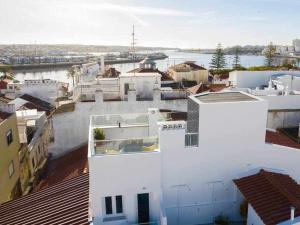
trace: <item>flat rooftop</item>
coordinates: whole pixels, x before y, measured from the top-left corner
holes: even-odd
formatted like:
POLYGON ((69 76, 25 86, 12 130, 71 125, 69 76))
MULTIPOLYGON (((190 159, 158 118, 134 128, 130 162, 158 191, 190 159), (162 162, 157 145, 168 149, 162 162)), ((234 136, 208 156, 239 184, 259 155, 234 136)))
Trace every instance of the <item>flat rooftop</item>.
POLYGON ((243 93, 239 92, 221 92, 219 93, 209 93, 196 96, 194 97, 196 98, 202 102, 205 103, 210 103, 227 102, 232 102, 251 101, 257 101, 259 100, 243 93))

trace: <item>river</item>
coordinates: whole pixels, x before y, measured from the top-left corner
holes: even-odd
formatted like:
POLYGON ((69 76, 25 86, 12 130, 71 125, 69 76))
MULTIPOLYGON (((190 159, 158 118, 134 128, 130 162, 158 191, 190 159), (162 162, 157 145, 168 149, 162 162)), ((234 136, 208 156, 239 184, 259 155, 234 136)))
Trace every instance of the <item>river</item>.
MULTIPOLYGON (((170 57, 163 60, 156 60, 157 68, 163 71, 165 71, 169 66, 187 61, 189 60, 194 61, 198 64, 203 66, 209 69, 209 64, 211 60, 212 55, 210 54, 188 53, 184 52, 172 51, 164 51, 170 57)), ((67 69, 54 69, 52 70, 38 70, 22 72, 16 72, 16 80, 22 81, 28 79, 53 79, 72 84, 71 83, 71 79, 67 79, 67 69)), ((264 56, 247 55, 243 55, 239 58, 241 58, 241 65, 246 67, 253 66, 260 66, 264 64, 264 56)), ((113 65, 116 69, 123 73, 133 69, 133 68, 138 66, 138 63, 129 63, 127 64, 119 64, 113 65)), ((233 65, 233 56, 229 55, 226 55, 226 62, 228 66, 233 65)))

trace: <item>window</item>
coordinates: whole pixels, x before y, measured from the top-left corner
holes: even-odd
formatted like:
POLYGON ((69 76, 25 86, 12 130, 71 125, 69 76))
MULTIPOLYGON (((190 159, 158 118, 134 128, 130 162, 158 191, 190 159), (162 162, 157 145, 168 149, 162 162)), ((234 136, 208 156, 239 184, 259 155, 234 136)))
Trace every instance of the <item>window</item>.
POLYGON ((7 145, 10 145, 13 141, 13 136, 11 128, 6 134, 7 145))
POLYGON ((12 160, 9 164, 8 170, 9 176, 10 178, 14 173, 14 164, 12 160))
POLYGON ((118 195, 114 197, 110 196, 105 197, 105 214, 108 216, 116 216, 116 214, 122 214, 123 212, 123 199, 122 195, 118 195))
POLYGON ((35 165, 35 161, 33 157, 32 159, 32 166, 34 169, 35 165))
POLYGON ((129 94, 128 93, 129 87, 129 83, 125 83, 124 86, 125 91, 125 95, 129 94))
POLYGON ((116 213, 123 213, 123 210, 122 197, 123 196, 119 195, 115 197, 116 199, 116 213))
POLYGON ((105 197, 105 202, 106 214, 108 215, 112 214, 112 198, 110 195, 109 197, 105 197))

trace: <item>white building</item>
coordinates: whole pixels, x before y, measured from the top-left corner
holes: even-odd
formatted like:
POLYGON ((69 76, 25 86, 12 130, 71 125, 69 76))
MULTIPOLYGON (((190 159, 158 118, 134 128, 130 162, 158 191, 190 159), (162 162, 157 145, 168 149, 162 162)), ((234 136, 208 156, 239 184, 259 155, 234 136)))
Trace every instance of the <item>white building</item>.
POLYGON ((128 89, 135 89, 136 93, 137 100, 153 100, 153 90, 160 90, 161 84, 161 72, 156 68, 156 64, 152 59, 146 58, 139 63, 139 68, 133 70, 119 76, 120 80, 120 92, 122 99, 126 99, 128 96, 128 89))
POLYGON ((34 176, 36 171, 43 168, 48 158, 48 145, 50 138, 52 130, 51 125, 47 119, 45 112, 39 112, 35 109, 33 110, 20 110, 16 111, 17 121, 20 143, 24 143, 28 146, 30 170, 32 174, 30 175, 34 176))
POLYGON ((171 66, 168 68, 168 72, 171 77, 172 77, 174 81, 179 82, 186 80, 189 81, 196 81, 198 85, 201 81, 202 83, 207 84, 208 82, 208 70, 203 67, 198 65, 193 61, 187 61, 185 62, 177 65, 171 66))
POLYGON ((16 98, 22 95, 27 94, 34 96, 43 100, 51 103, 54 104, 56 99, 61 97, 65 97, 68 90, 68 84, 54 80, 48 79, 42 79, 38 80, 26 80, 22 82, 17 82, 11 81, 6 85, 6 89, 1 89, 1 93, 10 98, 16 98))
POLYGON ((300 53, 300 39, 297 39, 293 40, 293 45, 296 53, 300 53))
POLYGON ((229 83, 231 86, 230 90, 241 90, 260 97, 268 101, 268 107, 269 111, 268 116, 268 128, 275 129, 285 127, 289 127, 300 123, 300 86, 300 71, 232 71, 229 76, 229 83))
POLYGON ((300 157, 299 150, 265 143, 268 102, 260 98, 241 92, 224 92, 222 93, 209 93, 189 97, 187 121, 169 121, 155 109, 149 109, 148 114, 107 115, 91 117, 89 133, 89 159, 91 211, 94 218, 94 224, 132 224, 142 222, 155 222, 159 221, 163 224, 204 224, 213 223, 216 216, 221 215, 228 216, 231 221, 242 221, 239 211, 242 201, 232 180, 246 174, 253 174, 257 172, 257 168, 268 168, 272 170, 276 169, 288 173, 296 180, 300 181, 300 172, 297 168, 300 157), (94 128, 101 128, 105 135, 105 140, 94 140, 94 128), (255 120, 251 120, 251 115, 255 115, 255 120))

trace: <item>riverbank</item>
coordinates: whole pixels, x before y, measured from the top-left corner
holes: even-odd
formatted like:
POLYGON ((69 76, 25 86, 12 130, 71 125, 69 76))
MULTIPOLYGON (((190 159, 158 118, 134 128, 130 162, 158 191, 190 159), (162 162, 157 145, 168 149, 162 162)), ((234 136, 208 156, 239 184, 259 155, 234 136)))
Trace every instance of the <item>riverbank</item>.
MULTIPOLYGON (((17 72, 18 71, 24 71, 39 69, 55 69, 57 68, 64 69, 68 68, 73 65, 79 65, 84 64, 90 62, 88 61, 83 61, 81 62, 69 62, 55 63, 51 63, 31 64, 23 64, 9 65, 13 71, 17 72)), ((136 59, 125 59, 109 60, 105 60, 105 64, 107 65, 122 64, 139 62, 143 59, 138 58, 136 59)), ((152 56, 151 59, 156 60, 162 60, 168 58, 168 56, 152 56)), ((99 61, 98 61, 99 63, 101 62, 99 61)))

